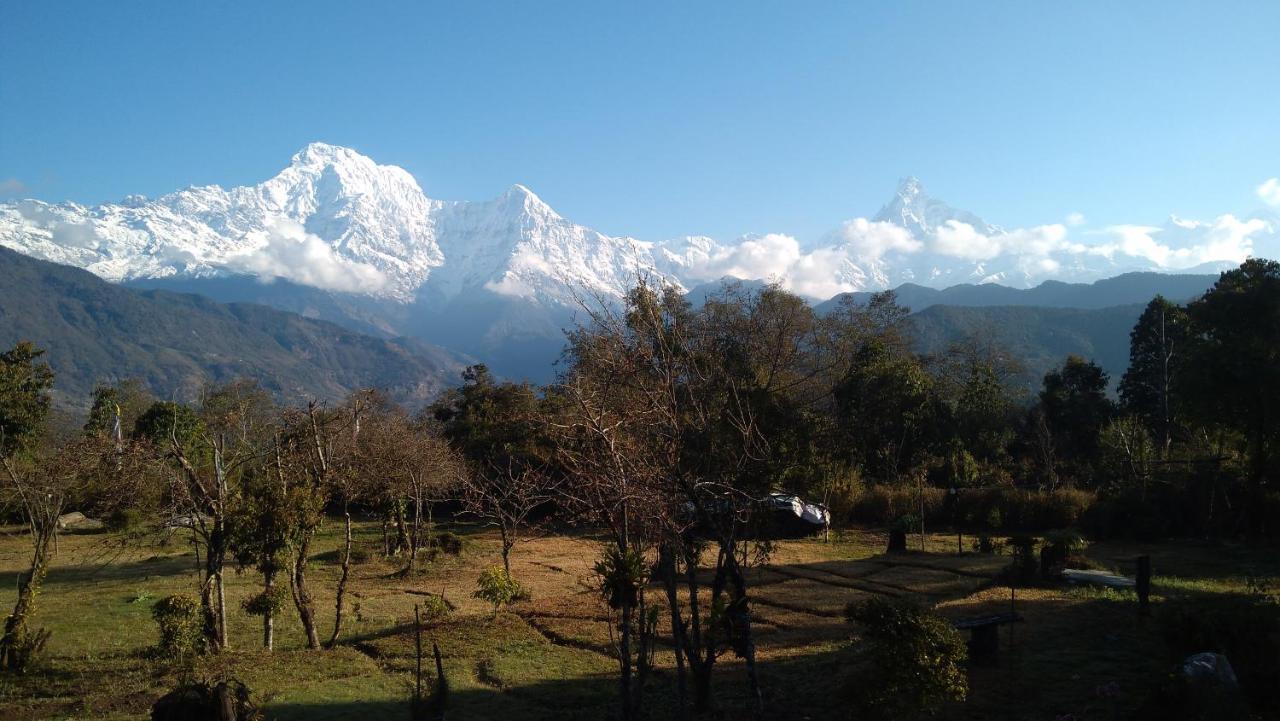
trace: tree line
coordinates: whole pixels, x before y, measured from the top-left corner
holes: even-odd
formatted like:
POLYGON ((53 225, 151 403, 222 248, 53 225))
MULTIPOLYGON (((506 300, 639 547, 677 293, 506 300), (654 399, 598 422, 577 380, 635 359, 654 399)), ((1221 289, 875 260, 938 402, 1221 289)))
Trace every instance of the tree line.
POLYGON ((51 373, 35 347, 21 343, 0 357, 0 451, 13 511, 30 529, 34 557, 0 643, 0 663, 17 668, 45 639, 28 621, 57 536, 57 517, 70 507, 123 522, 141 511, 191 535, 202 566, 199 600, 203 644, 215 651, 228 646, 224 575, 229 565, 258 572, 263 586, 245 609, 262 617, 264 646, 273 645, 273 619, 292 606, 311 649, 339 643, 350 581, 352 512, 372 512, 383 524, 383 552, 411 572, 430 543, 436 505, 447 500, 498 530, 503 576, 511 582, 510 556, 532 524, 546 521, 587 528, 603 541, 595 573, 614 628, 623 718, 642 716, 660 615, 665 616, 675 654, 677 707, 699 713, 710 707, 716 663, 728 653, 743 659, 753 707, 762 714, 746 569, 767 558, 773 543, 761 502, 773 491, 796 493, 828 505, 840 521, 864 517, 868 499, 914 493, 920 512, 899 506, 876 520, 923 525, 929 504, 954 503, 951 522, 999 532, 1003 524, 989 512, 959 516, 960 499, 993 494, 1085 494, 1089 506, 1077 520, 1104 532, 1264 534, 1280 531, 1280 497, 1273 488, 1280 416, 1280 263, 1250 259, 1185 307, 1155 297, 1132 331, 1130 365, 1112 397, 1109 377, 1094 362, 1072 357, 1046 376, 1036 397, 1015 388, 1017 361, 985 337, 969 338, 940 355, 913 352, 907 312, 889 291, 823 314, 779 287, 728 287, 696 307, 674 288, 642 281, 619 306, 586 303, 587 319, 568 333, 557 381, 542 387, 494 378, 483 365, 468 369, 461 384, 415 414, 368 390, 336 403, 282 407, 250 379, 207 388, 195 404, 157 401, 135 382, 97 389, 84 427, 68 429, 49 424, 51 373), (313 537, 328 517, 346 525, 332 629, 320 630, 307 572, 313 537))

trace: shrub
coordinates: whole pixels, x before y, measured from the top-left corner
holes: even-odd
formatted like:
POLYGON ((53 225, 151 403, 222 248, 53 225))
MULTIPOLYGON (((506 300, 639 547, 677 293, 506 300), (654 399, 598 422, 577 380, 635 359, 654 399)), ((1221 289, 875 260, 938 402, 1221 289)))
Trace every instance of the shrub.
POLYGON ((1020 583, 1029 583, 1035 580, 1038 569, 1038 565, 1035 553, 1037 541, 1034 537, 1026 535, 1017 535, 1010 538, 1009 543, 1013 550, 1013 559, 1006 572, 1010 580, 1020 583))
POLYGON ((463 538, 456 533, 445 531, 436 535, 432 541, 432 545, 437 548, 442 552, 451 555, 457 555, 461 554, 464 544, 463 538))
POLYGON ((648 579, 647 567, 643 555, 633 549, 624 553, 613 546, 606 550, 601 560, 596 563, 594 569, 600 580, 602 595, 611 609, 620 609, 625 605, 633 607, 637 604, 640 590, 648 579))
POLYGON ((105 525, 108 530, 115 532, 132 532, 138 530, 144 522, 144 514, 136 508, 116 508, 105 518, 105 525))
POLYGON ((838 477, 830 480, 826 492, 826 503, 834 523, 846 524, 855 520, 857 503, 865 490, 859 471, 852 469, 838 477))
MULTIPOLYGON (((927 487, 923 490, 924 502, 924 519, 928 528, 957 525, 975 530, 1038 531, 1067 528, 1078 524, 1087 509, 1094 505, 1096 498, 1092 492, 1069 489, 1049 491, 1034 491, 1009 488, 962 488, 953 496, 948 489, 927 487)), ((884 526, 907 514, 920 516, 921 492, 917 487, 879 485, 864 489, 852 504, 851 519, 868 524, 884 526)))
POLYGON ((257 616, 279 616, 289 602, 288 592, 281 586, 274 586, 270 592, 264 591, 244 599, 241 606, 247 614, 257 616))
POLYGON ((1074 564, 1078 565, 1087 546, 1086 540, 1077 532, 1070 530, 1051 532, 1045 536, 1045 542, 1040 551, 1041 573, 1046 579, 1057 578, 1068 565, 1074 564))
POLYGON ((160 600, 152 607, 152 614, 159 628, 160 639, 156 649, 160 654, 170 656, 185 656, 202 652, 204 648, 204 639, 202 631, 201 609, 198 601, 188 596, 180 595, 171 595, 160 600))
POLYGON ((419 609, 422 620, 429 623, 444 619, 452 613, 452 608, 442 595, 430 595, 424 597, 419 609))
POLYGON ((962 701, 967 695, 967 677, 963 667, 967 654, 965 643, 951 624, 935 613, 905 600, 876 598, 849 604, 845 611, 846 619, 864 626, 862 649, 843 691, 855 710, 854 718, 887 721, 916 718, 921 714, 935 711, 949 700, 962 701))
POLYGON ((495 615, 501 607, 521 598, 526 598, 527 594, 517 581, 508 574, 502 566, 494 566, 484 571, 478 579, 478 588, 472 596, 486 601, 493 605, 495 615))

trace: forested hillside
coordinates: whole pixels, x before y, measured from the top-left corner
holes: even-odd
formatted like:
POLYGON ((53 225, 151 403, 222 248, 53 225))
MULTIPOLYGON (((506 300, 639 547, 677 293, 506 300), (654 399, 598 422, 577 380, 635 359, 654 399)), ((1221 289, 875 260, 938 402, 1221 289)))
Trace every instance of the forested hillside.
POLYGON ((223 382, 239 376, 253 377, 280 399, 295 400, 306 397, 337 399, 358 388, 383 388, 401 402, 420 405, 457 377, 461 364, 453 354, 420 341, 378 339, 352 332, 339 326, 258 305, 218 303, 199 296, 161 291, 136 291, 109 284, 89 272, 42 261, 0 247, 0 346, 27 339, 48 350, 47 360, 57 375, 56 403, 76 409, 86 404, 95 385, 133 377, 142 380, 157 396, 191 400, 206 381, 223 382))
POLYGON ((1020 367, 1016 375, 1016 384, 1031 390, 1038 387, 1046 372, 1059 365, 1065 356, 1074 355, 1095 361, 1107 372, 1114 386, 1128 364, 1129 334, 1145 305, 1127 305, 1098 309, 1062 308, 1020 306, 970 307, 934 305, 910 316, 917 351, 930 355, 944 353, 952 344, 969 339, 980 339, 999 348, 1020 367))

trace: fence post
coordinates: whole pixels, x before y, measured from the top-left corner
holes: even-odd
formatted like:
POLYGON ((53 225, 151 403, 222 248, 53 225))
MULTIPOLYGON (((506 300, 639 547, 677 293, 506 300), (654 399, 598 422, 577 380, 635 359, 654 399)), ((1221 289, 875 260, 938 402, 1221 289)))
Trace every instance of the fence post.
POLYGON ((1146 617, 1150 612, 1149 601, 1151 578, 1151 560, 1149 555, 1142 555, 1137 558, 1137 568, 1135 588, 1139 603, 1139 614, 1146 617))

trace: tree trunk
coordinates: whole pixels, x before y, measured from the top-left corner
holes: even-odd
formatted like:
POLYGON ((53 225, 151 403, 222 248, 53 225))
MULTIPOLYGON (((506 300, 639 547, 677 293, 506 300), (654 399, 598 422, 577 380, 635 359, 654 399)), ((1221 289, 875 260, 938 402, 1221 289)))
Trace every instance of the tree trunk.
MULTIPOLYGON (((272 651, 274 647, 274 615, 270 603, 267 603, 264 608, 263 621, 263 647, 268 651, 272 651)), ((263 592, 265 600, 270 601, 274 590, 274 571, 264 574, 264 581, 263 592)))
MULTIPOLYGON (((18 598, 13 611, 5 623, 3 635, 0 639, 0 669, 22 672, 31 659, 31 655, 39 650, 44 644, 43 638, 32 638, 28 625, 29 618, 34 612, 36 598, 47 573, 51 541, 56 533, 56 527, 45 527, 32 524, 34 550, 30 571, 20 584, 18 598)), ((47 632, 39 632, 46 639, 47 632)))
POLYGON ((305 573, 308 560, 311 532, 304 535, 294 559, 291 576, 291 592, 302 624, 307 638, 307 648, 316 649, 320 648, 318 632, 316 625, 313 599, 306 585, 305 573))
POLYGON ((420 544, 421 518, 421 502, 415 487, 415 496, 413 500, 413 518, 409 546, 410 555, 407 570, 410 575, 416 570, 417 560, 420 544))
POLYGON ((624 601, 620 612, 621 616, 619 624, 620 632, 619 659, 621 667, 620 682, 620 697, 622 704, 622 717, 624 721, 629 721, 634 717, 633 708, 631 643, 632 623, 633 610, 629 602, 624 601))
POLYGON ((335 646, 340 634, 343 619, 345 594, 349 578, 352 541, 352 526, 350 512, 344 510, 345 522, 345 540, 341 562, 341 574, 336 588, 335 619, 333 632, 326 645, 329 649, 335 646))
POLYGON ((753 717, 758 721, 764 718, 763 699, 757 673, 754 642, 748 601, 747 596, 745 575, 736 558, 731 553, 729 561, 729 575, 732 591, 732 600, 730 607, 735 609, 734 627, 736 632, 740 635, 737 644, 746 665, 749 689, 754 700, 753 717))
POLYGON ((501 552, 504 569, 509 579, 511 575, 510 571, 509 558, 510 551, 514 544, 510 534, 505 524, 500 525, 501 545, 501 552))
POLYGON ((203 582, 201 586, 201 602, 203 617, 203 633, 208 644, 213 651, 220 651, 227 648, 225 618, 225 591, 222 580, 226 551, 226 539, 223 518, 217 517, 212 520, 212 529, 206 542, 206 547, 203 582))
POLYGON ((394 502, 394 522, 396 533, 394 551, 393 555, 397 555, 402 551, 409 547, 409 537, 405 515, 405 506, 403 498, 397 498, 394 502))
POLYGON ((687 642, 684 623, 680 608, 674 551, 668 546, 663 546, 659 551, 659 569, 669 608, 676 667, 677 700, 674 718, 678 721, 682 721, 688 717, 687 687, 688 677, 685 661, 685 647, 687 642))

